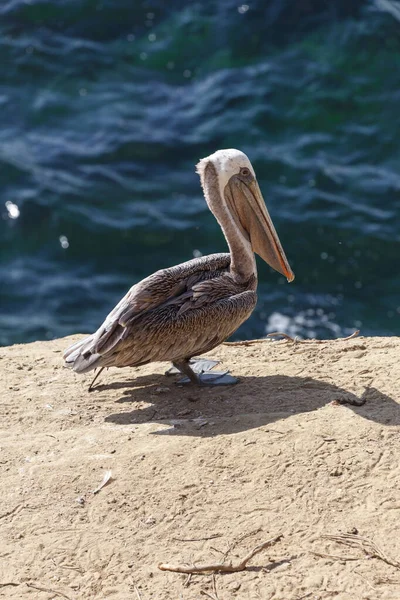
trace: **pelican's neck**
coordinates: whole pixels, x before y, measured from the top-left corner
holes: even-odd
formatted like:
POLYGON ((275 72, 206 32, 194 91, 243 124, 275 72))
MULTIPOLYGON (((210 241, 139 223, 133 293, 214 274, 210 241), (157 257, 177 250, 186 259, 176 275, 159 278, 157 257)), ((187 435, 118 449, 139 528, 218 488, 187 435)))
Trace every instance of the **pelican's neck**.
POLYGON ((238 281, 243 282, 247 281, 252 277, 257 279, 257 273, 255 257, 248 236, 243 230, 240 224, 237 216, 230 211, 223 194, 220 190, 218 178, 215 168, 212 164, 208 164, 201 178, 205 197, 208 205, 211 211, 214 215, 222 230, 228 245, 231 257, 230 271, 233 277, 238 281))

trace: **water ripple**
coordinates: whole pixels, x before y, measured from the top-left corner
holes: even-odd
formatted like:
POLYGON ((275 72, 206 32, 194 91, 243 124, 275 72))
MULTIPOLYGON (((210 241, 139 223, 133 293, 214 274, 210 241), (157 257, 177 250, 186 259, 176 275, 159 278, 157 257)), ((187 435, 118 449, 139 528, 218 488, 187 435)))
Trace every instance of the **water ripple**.
POLYGON ((260 262, 260 302, 253 316, 238 333, 239 337, 259 336, 279 327, 300 336, 336 336, 361 327, 364 333, 400 333, 399 316, 400 185, 398 139, 398 109, 400 82, 398 31, 388 16, 360 11, 361 2, 335 2, 335 15, 322 6, 310 14, 305 3, 255 1, 241 14, 233 0, 192 6, 180 1, 154 3, 151 12, 145 2, 132 6, 126 1, 8 0, 0 6, 0 47, 4 65, 0 93, 3 126, 0 130, 0 275, 1 279, 0 344, 57 336, 94 328, 129 286, 154 270, 192 258, 194 252, 226 251, 226 244, 203 199, 194 166, 198 159, 222 147, 239 147, 250 155, 266 200, 297 277, 291 286, 260 262))

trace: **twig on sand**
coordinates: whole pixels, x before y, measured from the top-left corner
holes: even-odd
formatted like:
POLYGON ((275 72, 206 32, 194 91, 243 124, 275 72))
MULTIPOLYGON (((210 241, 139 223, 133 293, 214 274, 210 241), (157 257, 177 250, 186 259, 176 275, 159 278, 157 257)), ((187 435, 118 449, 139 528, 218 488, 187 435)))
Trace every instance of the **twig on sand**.
POLYGON ((64 598, 67 600, 71 600, 71 598, 65 594, 59 591, 49 588, 43 587, 28 583, 25 584, 30 588, 35 589, 39 591, 45 592, 59 596, 64 598))
POLYGON ((202 595, 206 595, 208 597, 212 600, 219 600, 218 594, 217 591, 215 574, 214 572, 212 577, 213 587, 213 594, 210 593, 204 590, 200 590, 200 592, 202 595))
POLYGON ((135 592, 137 596, 138 600, 142 600, 141 594, 140 593, 136 585, 134 587, 135 592))
POLYGON ((205 541, 215 539, 223 536, 221 535, 223 534, 214 534, 212 535, 207 537, 193 538, 172 538, 173 541, 186 542, 194 542, 205 541))
POLYGON ((185 564, 179 565, 175 565, 167 563, 162 563, 158 565, 159 570, 185 573, 190 573, 194 574, 198 573, 217 572, 228 572, 228 573, 244 571, 247 567, 247 563, 257 554, 266 548, 271 546, 281 540, 283 536, 281 534, 260 544, 254 548, 238 563, 208 563, 196 566, 196 565, 191 566, 185 564))
POLYGON ((290 342, 295 343, 302 343, 303 341, 304 340, 300 340, 297 336, 295 337, 289 336, 291 335, 284 333, 286 332, 274 332, 267 334, 267 338, 281 337, 290 342))
POLYGON ((261 527, 257 528, 257 529, 245 534, 241 536, 235 540, 233 542, 229 547, 227 551, 224 554, 224 560, 226 560, 227 556, 231 553, 233 549, 246 539, 262 531, 261 527))
POLYGON ((360 334, 360 330, 356 330, 350 335, 346 337, 342 338, 336 338, 333 340, 325 340, 311 339, 301 340, 296 337, 294 338, 286 333, 280 332, 276 332, 270 333, 266 336, 270 338, 273 337, 277 337, 279 336, 284 338, 288 341, 294 343, 306 344, 315 343, 326 343, 332 341, 348 341, 355 338, 360 334))
POLYGON ((400 570, 400 563, 390 558, 372 541, 359 535, 351 534, 340 534, 338 535, 323 535, 321 538, 349 546, 353 548, 359 548, 369 557, 377 558, 394 567, 400 570))
POLYGON ((204 590, 200 590, 200 594, 206 596, 212 600, 218 600, 218 597, 213 594, 211 594, 208 592, 204 590))
POLYGON ((271 340, 263 338, 260 339, 248 340, 239 341, 235 342, 223 342, 222 346, 223 345, 230 346, 248 346, 260 343, 271 342, 271 340))
POLYGON ((235 342, 224 342, 223 345, 232 346, 248 346, 261 343, 270 343, 272 338, 277 337, 281 337, 290 342, 296 344, 327 343, 333 341, 347 341, 356 338, 360 334, 360 330, 357 330, 348 336, 343 338, 336 338, 333 340, 326 340, 310 339, 302 340, 296 337, 293 337, 283 332, 275 332, 267 334, 266 338, 252 340, 248 340, 235 342))
POLYGON ((9 586, 16 587, 20 585, 20 583, 14 582, 3 582, 5 583, 0 583, 0 588, 9 586))
POLYGON ((369 581, 369 579, 365 577, 365 576, 354 569, 353 572, 355 574, 359 577, 372 589, 376 592, 378 591, 376 587, 369 581))
POLYGON ((23 507, 23 506, 24 505, 20 504, 18 505, 12 509, 0 515, 0 519, 6 518, 7 517, 15 513, 20 511, 23 507))
POLYGON ((314 555, 318 557, 331 559, 336 560, 350 561, 354 561, 361 560, 357 557, 353 557, 345 556, 334 555, 320 552, 310 550, 309 552, 314 555))
POLYGON ((376 584, 387 584, 400 585, 400 579, 394 579, 386 577, 379 577, 374 580, 375 585, 376 584))

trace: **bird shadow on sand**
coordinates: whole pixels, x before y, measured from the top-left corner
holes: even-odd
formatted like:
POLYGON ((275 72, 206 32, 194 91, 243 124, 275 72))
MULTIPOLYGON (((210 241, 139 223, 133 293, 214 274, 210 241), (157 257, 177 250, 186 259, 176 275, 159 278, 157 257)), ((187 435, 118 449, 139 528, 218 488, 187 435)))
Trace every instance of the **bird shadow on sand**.
POLYGON ((329 404, 338 405, 338 410, 351 410, 363 418, 388 426, 400 425, 400 405, 387 395, 372 387, 362 388, 359 395, 327 382, 307 377, 298 377, 279 375, 255 377, 251 376, 242 377, 236 386, 206 387, 202 388, 191 385, 176 385, 177 377, 167 377, 153 374, 139 377, 131 382, 119 382, 98 386, 98 391, 113 390, 124 390, 122 396, 115 401, 119 404, 133 404, 133 410, 114 413, 106 417, 107 422, 121 425, 147 423, 158 423, 169 427, 153 433, 157 435, 174 435, 208 437, 224 434, 231 434, 267 425, 295 415, 315 411, 329 404))

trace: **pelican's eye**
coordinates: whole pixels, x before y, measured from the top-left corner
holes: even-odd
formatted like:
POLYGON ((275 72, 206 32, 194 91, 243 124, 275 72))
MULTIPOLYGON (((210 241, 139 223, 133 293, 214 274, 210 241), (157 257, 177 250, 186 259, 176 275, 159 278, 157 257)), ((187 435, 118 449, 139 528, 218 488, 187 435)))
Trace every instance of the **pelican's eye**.
POLYGON ((242 169, 241 167, 240 174, 242 175, 246 177, 247 177, 251 174, 249 169, 245 167, 243 167, 242 169))

